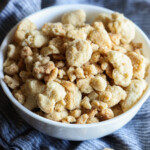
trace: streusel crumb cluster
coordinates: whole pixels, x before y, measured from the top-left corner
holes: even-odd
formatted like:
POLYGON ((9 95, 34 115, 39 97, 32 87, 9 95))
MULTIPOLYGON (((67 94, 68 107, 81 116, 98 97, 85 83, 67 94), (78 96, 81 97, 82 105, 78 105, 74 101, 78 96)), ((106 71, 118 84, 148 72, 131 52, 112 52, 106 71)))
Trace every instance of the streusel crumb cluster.
POLYGON ((94 123, 110 119, 121 114, 131 108, 139 99, 146 89, 147 85, 146 81, 144 80, 149 62, 142 54, 142 43, 134 43, 135 31, 134 24, 129 20, 125 18, 123 14, 118 13, 106 14, 102 13, 97 16, 92 24, 85 23, 86 19, 86 13, 82 10, 77 10, 64 14, 61 18, 61 22, 50 22, 43 25, 41 29, 37 29, 36 25, 29 20, 23 20, 18 26, 13 37, 12 44, 8 44, 7 56, 3 65, 5 75, 4 80, 12 91, 13 94, 16 99, 27 108, 39 115, 51 120, 58 121, 63 123, 80 124, 87 124, 94 123))

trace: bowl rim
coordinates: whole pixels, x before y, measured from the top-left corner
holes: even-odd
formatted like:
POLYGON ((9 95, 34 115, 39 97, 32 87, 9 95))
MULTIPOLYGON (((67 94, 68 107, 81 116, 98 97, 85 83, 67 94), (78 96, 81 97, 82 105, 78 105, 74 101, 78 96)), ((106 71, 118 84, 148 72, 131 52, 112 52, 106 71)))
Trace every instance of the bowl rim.
MULTIPOLYGON (((120 118, 124 118, 134 111, 138 106, 142 106, 142 105, 147 99, 150 94, 150 86, 148 86, 145 92, 136 104, 131 108, 127 111, 118 116, 115 117, 109 120, 106 120, 101 122, 89 124, 68 124, 51 120, 50 120, 38 115, 35 113, 29 110, 17 101, 12 94, 8 87, 3 80, 4 79, 0 77, 0 83, 2 88, 4 92, 12 103, 19 109, 24 113, 35 119, 44 123, 53 125, 58 127, 75 128, 89 128, 98 126, 102 125, 100 126, 111 124, 116 121, 122 119, 120 118)), ((115 12, 111 10, 103 7, 93 5, 81 4, 69 4, 67 5, 51 6, 40 10, 22 19, 29 18, 33 17, 33 16, 45 11, 48 11, 48 9, 56 9, 61 7, 66 7, 66 11, 68 7, 78 8, 79 6, 79 9, 83 9, 85 8, 83 7, 92 8, 100 9, 103 11, 107 11, 108 13, 115 12), (83 8, 81 8, 82 6, 83 8)), ((150 48, 150 42, 148 38, 144 32, 134 23, 136 29, 142 36, 150 48)), ((8 33, 3 40, 0 47, 0 53, 2 53, 2 46, 9 35, 16 27, 17 25, 20 21, 8 32, 8 33)), ((4 76, 3 70, 2 73, 4 76)))

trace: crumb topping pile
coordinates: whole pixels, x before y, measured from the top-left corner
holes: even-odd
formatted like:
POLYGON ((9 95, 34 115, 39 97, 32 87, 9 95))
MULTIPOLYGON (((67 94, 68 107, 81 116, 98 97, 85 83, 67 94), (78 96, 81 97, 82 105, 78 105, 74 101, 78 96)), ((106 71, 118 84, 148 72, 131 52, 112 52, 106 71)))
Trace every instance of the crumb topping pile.
POLYGON ((134 24, 129 20, 125 18, 123 14, 118 13, 106 14, 102 13, 98 14, 92 24, 85 23, 86 19, 86 13, 82 10, 76 10, 62 15, 61 22, 50 22, 43 25, 41 29, 37 29, 36 25, 29 20, 23 20, 18 26, 13 36, 12 43, 8 45, 7 56, 3 64, 5 76, 4 75, 4 80, 17 100, 27 108, 39 115, 51 120, 58 121, 63 123, 80 124, 87 124, 99 122, 110 119, 121 114, 129 109, 137 102, 144 92, 146 90, 147 84, 145 80, 146 73, 149 63, 148 59, 143 56, 142 51, 142 43, 134 43, 135 33, 134 24))

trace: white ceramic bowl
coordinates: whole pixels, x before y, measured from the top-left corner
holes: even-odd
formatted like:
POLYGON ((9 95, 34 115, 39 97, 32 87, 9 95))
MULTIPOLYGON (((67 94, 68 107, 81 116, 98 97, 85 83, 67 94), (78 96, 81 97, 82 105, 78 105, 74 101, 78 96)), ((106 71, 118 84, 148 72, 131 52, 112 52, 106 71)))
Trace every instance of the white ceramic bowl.
MULTIPOLYGON (((117 130, 123 126, 127 123, 133 118, 147 98, 148 98, 150 91, 150 80, 148 76, 147 80, 148 84, 149 84, 148 88, 142 97, 136 105, 126 112, 121 115, 110 120, 105 121, 98 123, 81 125, 77 124, 65 124, 58 122, 52 121, 42 117, 34 113, 27 109, 16 100, 3 80, 4 74, 3 75, 3 70, 4 52, 6 51, 8 43, 10 43, 11 38, 16 28, 16 25, 7 35, 2 43, 0 50, 0 79, 1 85, 4 91, 9 98, 11 102, 16 110, 26 122, 28 122, 31 126, 44 133, 53 137, 59 138, 62 139, 79 141, 82 140, 86 140, 105 136, 117 130)), ((112 11, 104 8, 94 6, 86 5, 61 5, 63 6, 50 7, 42 10, 34 14, 27 17, 29 19, 36 24, 39 29, 45 22, 54 21, 59 21, 60 17, 63 13, 78 9, 84 9, 87 14, 87 22, 90 22, 89 23, 96 17, 98 13, 103 12, 108 13, 112 13, 112 11)), ((142 42, 144 45, 144 55, 150 59, 150 43, 147 37, 140 28, 135 25, 136 31, 136 37, 135 41, 138 42, 142 42)))

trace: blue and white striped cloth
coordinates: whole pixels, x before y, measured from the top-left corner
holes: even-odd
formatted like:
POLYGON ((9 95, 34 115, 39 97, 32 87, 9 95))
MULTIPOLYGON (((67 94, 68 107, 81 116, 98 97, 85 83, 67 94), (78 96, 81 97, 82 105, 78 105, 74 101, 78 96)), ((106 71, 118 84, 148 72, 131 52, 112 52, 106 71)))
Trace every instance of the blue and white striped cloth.
MULTIPOLYGON (((76 142, 63 140, 59 140, 45 135, 41 133, 34 129, 21 119, 17 113, 15 112, 6 95, 5 95, 0 86, 0 150, 63 150, 101 150, 106 147, 112 148, 116 150, 150 150, 150 97, 146 102, 136 116, 136 117, 125 126, 111 135, 98 139, 80 142, 76 142)), ((150 38, 150 0, 133 0, 135 1, 127 0, 71 0, 9 0, 0 0, 0 44, 9 30, 19 21, 26 16, 48 6, 57 5, 77 3, 82 3, 91 4, 99 6, 108 8, 123 13, 141 27, 150 38)))

